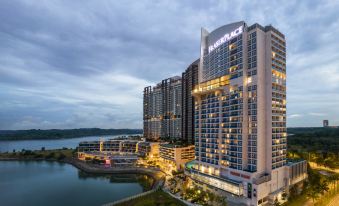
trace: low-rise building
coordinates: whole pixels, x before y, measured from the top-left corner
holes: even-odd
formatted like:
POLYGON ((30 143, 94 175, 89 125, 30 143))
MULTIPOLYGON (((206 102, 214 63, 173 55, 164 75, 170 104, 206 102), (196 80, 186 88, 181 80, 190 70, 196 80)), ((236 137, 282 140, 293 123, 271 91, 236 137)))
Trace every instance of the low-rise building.
POLYGON ((140 141, 132 140, 124 140, 126 141, 121 141, 120 144, 120 152, 135 153, 137 152, 137 145, 138 145, 140 141))
POLYGON ((144 156, 157 157, 159 156, 159 142, 139 142, 138 144, 138 148, 137 153, 141 156, 146 157, 144 156))
POLYGON ((194 160, 195 156, 194 149, 194 145, 185 146, 169 144, 160 144, 160 150, 159 148, 160 154, 160 158, 165 161, 174 164, 174 166, 178 169, 183 169, 185 164, 186 163, 190 161, 194 160))
POLYGON ((97 162, 106 166, 118 167, 127 166, 131 166, 135 165, 138 159, 138 157, 136 154, 126 153, 107 152, 103 152, 94 151, 90 152, 78 152, 78 159, 85 161, 89 161, 96 160, 97 162))
POLYGON ((99 151, 100 151, 100 143, 101 145, 100 141, 83 141, 85 142, 80 142, 78 147, 78 151, 81 152, 99 151))
POLYGON ((80 142, 78 148, 78 152, 92 152, 96 151, 99 152, 119 152, 132 153, 136 153, 137 151, 137 146, 140 141, 132 140, 108 140, 106 141, 90 141, 80 142))
POLYGON ((108 140, 110 141, 105 141, 103 142, 103 146, 102 151, 113 152, 120 152, 121 150, 120 143, 121 145, 121 140, 108 140))
POLYGON ((249 174, 232 171, 230 173, 234 176, 233 180, 222 175, 213 174, 213 171, 209 168, 199 168, 196 160, 186 163, 185 173, 194 183, 203 188, 217 193, 220 195, 228 197, 228 201, 235 202, 239 198, 245 198, 249 196, 258 197, 257 205, 272 205, 276 199, 283 202, 281 194, 284 193, 288 194, 290 188, 294 185, 303 182, 307 177, 307 162, 304 160, 290 161, 282 168, 281 174, 284 174, 281 178, 284 182, 277 182, 270 174, 266 174, 256 177, 252 177, 250 173, 249 174), (258 190, 263 191, 267 189, 266 187, 267 183, 276 187, 280 184, 283 185, 279 191, 263 197, 258 194, 258 190), (245 183, 246 180, 251 180, 254 184, 245 183))
POLYGON ((93 152, 114 153, 126 153, 137 154, 141 156, 151 156, 158 157, 159 155, 159 142, 149 142, 133 140, 118 140, 110 139, 112 140, 102 141, 88 141, 80 142, 78 148, 78 152, 81 153, 93 152))
POLYGON ((298 183, 306 179, 307 177, 307 161, 305 160, 294 161, 290 160, 287 165, 286 167, 288 175, 288 181, 287 185, 290 187, 293 185, 298 183))

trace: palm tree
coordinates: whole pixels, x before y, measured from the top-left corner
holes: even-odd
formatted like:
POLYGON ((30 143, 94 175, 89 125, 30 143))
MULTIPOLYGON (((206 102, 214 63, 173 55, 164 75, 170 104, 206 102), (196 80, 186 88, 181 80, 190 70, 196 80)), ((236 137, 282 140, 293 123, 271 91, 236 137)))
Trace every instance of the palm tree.
POLYGON ((335 191, 339 190, 338 189, 337 186, 338 186, 337 182, 339 179, 339 174, 335 174, 334 177, 335 175, 335 182, 334 180, 335 184, 335 191))
POLYGON ((319 194, 316 188, 312 187, 311 187, 308 192, 307 195, 307 197, 311 198, 313 202, 314 205, 315 201, 319 196, 319 194))
POLYGON ((335 193, 337 189, 337 182, 339 178, 339 175, 338 174, 334 174, 330 176, 328 177, 330 178, 328 178, 331 184, 333 184, 333 189, 335 193))
POLYGON ((329 189, 327 181, 322 181, 319 185, 318 187, 321 194, 324 195, 324 193, 326 193, 329 189))

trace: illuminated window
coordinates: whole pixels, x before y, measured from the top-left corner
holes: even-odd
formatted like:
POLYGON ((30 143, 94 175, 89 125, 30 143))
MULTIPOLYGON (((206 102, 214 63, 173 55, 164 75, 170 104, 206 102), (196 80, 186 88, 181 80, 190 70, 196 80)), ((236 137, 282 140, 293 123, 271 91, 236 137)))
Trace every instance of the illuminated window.
POLYGON ((247 78, 247 83, 250 84, 248 83, 252 83, 252 78, 250 77, 247 78))

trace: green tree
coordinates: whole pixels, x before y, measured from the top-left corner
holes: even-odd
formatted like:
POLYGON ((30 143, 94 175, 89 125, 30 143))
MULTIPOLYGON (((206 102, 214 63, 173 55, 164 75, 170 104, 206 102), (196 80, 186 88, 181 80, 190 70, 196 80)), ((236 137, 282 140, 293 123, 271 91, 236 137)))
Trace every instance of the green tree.
POLYGON ((60 153, 57 159, 60 160, 62 160, 66 158, 66 155, 62 153, 60 153))
POLYGON ((319 191, 323 196, 329 189, 327 181, 322 181, 318 186, 319 191))
POLYGON ((318 165, 323 165, 324 161, 323 157, 322 156, 318 156, 315 160, 315 161, 317 164, 318 165))
POLYGON ((53 152, 49 153, 46 157, 46 159, 51 159, 55 158, 55 154, 56 153, 53 152))
POLYGON ((331 158, 326 158, 324 162, 324 166, 329 167, 331 169, 335 169, 336 165, 335 167, 335 160, 331 158))
POLYGON ((296 184, 292 186, 289 191, 289 195, 290 199, 293 199, 298 196, 298 187, 296 184))
POLYGON ((278 200, 277 197, 274 202, 274 206, 281 206, 281 204, 278 200))
POLYGON ((314 205, 315 201, 319 196, 319 192, 318 189, 314 188, 315 187, 310 187, 307 193, 307 197, 311 198, 313 202, 314 205))

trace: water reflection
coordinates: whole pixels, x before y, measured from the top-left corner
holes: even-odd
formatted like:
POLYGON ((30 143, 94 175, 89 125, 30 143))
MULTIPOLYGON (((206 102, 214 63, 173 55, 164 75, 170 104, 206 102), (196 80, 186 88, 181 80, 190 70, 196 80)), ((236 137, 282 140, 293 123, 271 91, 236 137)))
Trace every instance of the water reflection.
POLYGON ((143 188, 143 192, 151 189, 153 185, 155 180, 151 177, 147 175, 135 174, 97 174, 87 173, 83 171, 79 170, 78 171, 78 178, 81 180, 93 179, 104 180, 108 181, 111 183, 136 183, 140 184, 143 188))
POLYGON ((79 205, 83 206, 100 205, 127 197, 133 195, 137 194, 143 191, 145 187, 149 186, 151 182, 147 176, 143 175, 96 175, 83 173, 71 165, 63 163, 44 161, 0 161, 0 205, 9 205, 13 206, 20 205, 30 206, 47 205, 51 206, 68 205, 79 205))

